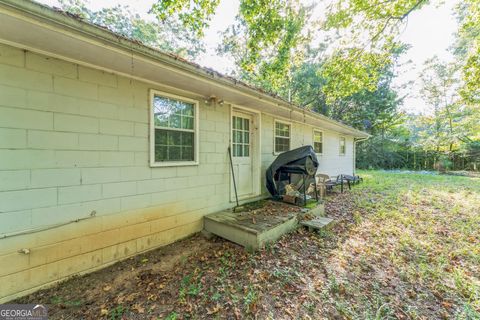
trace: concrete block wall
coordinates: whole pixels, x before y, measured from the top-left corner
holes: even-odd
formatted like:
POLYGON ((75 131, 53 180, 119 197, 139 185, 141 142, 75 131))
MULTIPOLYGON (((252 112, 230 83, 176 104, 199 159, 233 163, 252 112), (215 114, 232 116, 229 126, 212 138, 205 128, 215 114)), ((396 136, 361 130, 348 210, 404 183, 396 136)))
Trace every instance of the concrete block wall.
POLYGON ((161 87, 0 44, 0 302, 5 301, 76 273, 91 271, 128 256, 169 243, 203 229, 202 215, 229 207, 229 174, 226 150, 229 142, 229 127, 230 110, 228 106, 207 106, 200 100, 200 166, 149 167, 149 89, 165 90, 161 87), (53 226, 48 230, 3 238, 1 235, 53 226), (24 248, 31 250, 28 256, 17 251, 24 248), (78 219, 82 220, 61 226, 55 226, 78 219))
POLYGON ((316 154, 320 164, 317 173, 324 173, 333 176, 341 174, 353 174, 354 170, 353 156, 354 154, 353 145, 354 141, 352 136, 344 136, 346 139, 346 150, 345 155, 340 155, 340 138, 342 135, 336 132, 319 128, 315 128, 312 126, 295 122, 290 122, 288 119, 276 117, 268 114, 262 114, 262 122, 261 126, 262 134, 262 193, 269 194, 265 187, 265 171, 276 157, 274 150, 274 121, 278 120, 290 123, 292 132, 291 135, 291 149, 307 145, 313 145, 313 130, 317 129, 323 132, 323 154, 316 154))
MULTIPOLYGON (((161 167, 149 167, 149 90, 154 89, 180 95, 185 94, 124 77, 0 44, 0 304, 74 274, 89 272, 135 254, 175 241, 203 229, 203 215, 230 207, 230 171, 227 152, 230 136, 230 105, 208 106, 200 99, 199 166, 161 167), (29 254, 18 253, 22 249, 29 249, 29 254), (24 231, 21 235, 4 236, 24 231), (39 228, 46 230, 34 232, 29 231, 39 228)), ((335 132, 324 131, 324 154, 320 157, 320 171, 331 175, 353 172, 353 139, 347 136, 347 154, 339 157, 339 137, 335 132)), ((273 150, 274 116, 262 114, 261 133, 262 190, 265 195, 264 171, 276 157, 273 150)), ((292 148, 312 143, 313 137, 312 127, 292 122, 292 148)))

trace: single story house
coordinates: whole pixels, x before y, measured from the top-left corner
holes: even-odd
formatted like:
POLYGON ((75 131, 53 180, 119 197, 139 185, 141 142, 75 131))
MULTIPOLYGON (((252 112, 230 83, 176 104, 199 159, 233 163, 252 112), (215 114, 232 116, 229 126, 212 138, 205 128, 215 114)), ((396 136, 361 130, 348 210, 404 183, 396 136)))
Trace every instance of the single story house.
POLYGON ((297 107, 233 79, 132 41, 53 9, 25 0, 0 0, 0 304, 73 275, 90 272, 125 258, 175 241, 202 230, 204 215, 234 206, 231 172, 227 148, 231 145, 240 198, 245 201, 265 196, 264 172, 278 153, 303 145, 313 145, 318 154, 321 172, 332 175, 355 173, 355 140, 366 139, 367 134, 323 116, 297 107))

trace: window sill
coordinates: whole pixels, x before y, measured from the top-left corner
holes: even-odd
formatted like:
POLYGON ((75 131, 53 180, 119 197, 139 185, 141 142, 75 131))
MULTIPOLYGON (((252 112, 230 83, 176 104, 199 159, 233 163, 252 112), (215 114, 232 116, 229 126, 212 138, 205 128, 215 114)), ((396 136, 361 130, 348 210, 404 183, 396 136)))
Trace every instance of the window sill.
POLYGON ((178 161, 176 162, 158 162, 150 163, 150 167, 171 167, 190 166, 198 166, 200 162, 196 161, 178 161))

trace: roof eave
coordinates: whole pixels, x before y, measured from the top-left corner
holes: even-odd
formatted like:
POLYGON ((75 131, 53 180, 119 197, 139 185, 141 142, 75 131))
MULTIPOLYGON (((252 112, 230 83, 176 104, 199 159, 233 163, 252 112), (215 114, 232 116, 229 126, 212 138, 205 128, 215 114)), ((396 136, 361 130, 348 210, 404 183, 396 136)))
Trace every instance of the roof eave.
POLYGON ((242 92, 251 96, 289 109, 331 124, 342 129, 355 137, 366 138, 371 137, 368 133, 361 131, 317 113, 303 109, 278 97, 272 95, 260 89, 252 87, 231 77, 226 76, 218 72, 211 69, 205 68, 174 55, 165 53, 114 33, 104 28, 91 24, 71 15, 53 9, 38 3, 24 0, 20 1, 16 0, 0 0, 0 4, 14 10, 22 13, 75 32, 116 47, 145 57, 180 70, 188 72, 209 81, 213 81, 222 85, 234 88, 242 92))

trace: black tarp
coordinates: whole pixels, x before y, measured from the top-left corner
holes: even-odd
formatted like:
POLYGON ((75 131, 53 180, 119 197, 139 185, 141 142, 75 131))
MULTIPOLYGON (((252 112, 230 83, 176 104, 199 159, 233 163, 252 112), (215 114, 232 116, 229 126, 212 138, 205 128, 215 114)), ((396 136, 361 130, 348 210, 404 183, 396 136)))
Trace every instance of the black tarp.
MULTIPOLYGON (((308 145, 291 150, 280 154, 271 164, 266 171, 266 186, 268 190, 273 197, 280 197, 279 186, 277 186, 279 170, 282 166, 295 165, 302 166, 306 164, 308 158, 310 158, 316 170, 319 164, 315 153, 312 146, 308 145)), ((280 177, 280 181, 284 181, 284 177, 280 177)))

